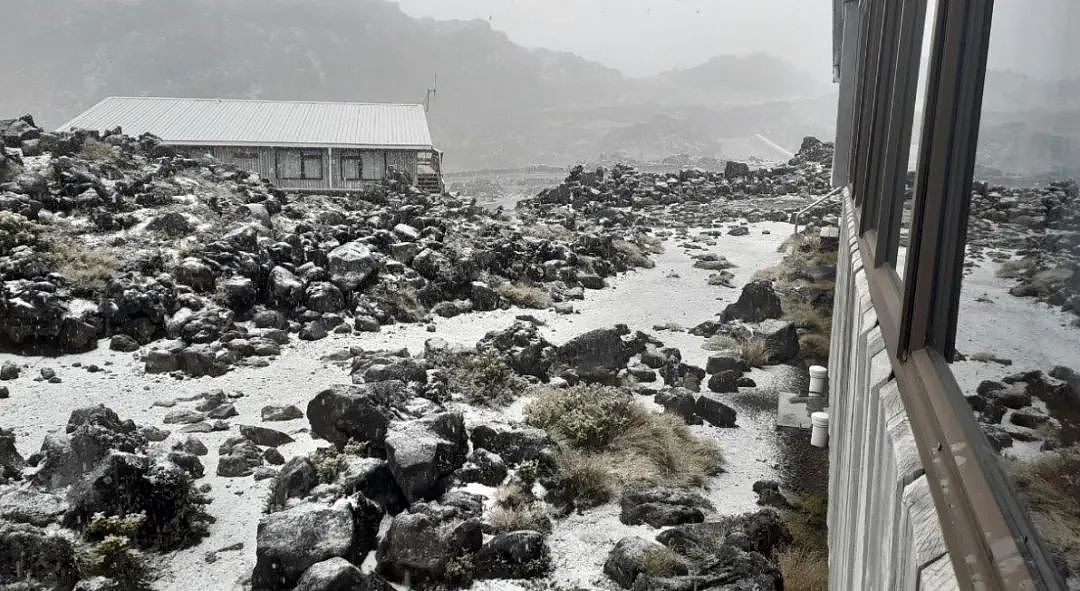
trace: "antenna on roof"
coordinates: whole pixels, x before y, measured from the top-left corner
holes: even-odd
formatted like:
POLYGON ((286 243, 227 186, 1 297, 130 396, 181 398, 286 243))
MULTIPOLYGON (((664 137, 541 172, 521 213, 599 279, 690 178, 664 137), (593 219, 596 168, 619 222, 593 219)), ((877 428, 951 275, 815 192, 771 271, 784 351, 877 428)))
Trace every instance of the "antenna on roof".
POLYGON ((424 104, 425 108, 425 112, 428 112, 430 109, 431 100, 436 96, 437 92, 437 73, 435 73, 433 86, 434 87, 427 89, 424 104))

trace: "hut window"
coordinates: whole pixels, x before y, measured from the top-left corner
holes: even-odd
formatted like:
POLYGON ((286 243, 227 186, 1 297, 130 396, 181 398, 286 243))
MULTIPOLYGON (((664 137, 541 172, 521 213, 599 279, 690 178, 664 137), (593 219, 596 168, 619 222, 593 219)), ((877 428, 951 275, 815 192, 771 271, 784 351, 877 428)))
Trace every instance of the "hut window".
POLYGON ((319 180, 323 178, 323 161, 322 154, 317 152, 306 152, 294 150, 284 152, 282 178, 300 180, 319 180))
POLYGON ((340 157, 342 180, 361 180, 363 169, 362 160, 360 154, 347 154, 340 157))
POLYGON ((238 167, 241 168, 253 171, 258 168, 259 157, 258 152, 251 150, 236 150, 231 153, 232 163, 238 167))

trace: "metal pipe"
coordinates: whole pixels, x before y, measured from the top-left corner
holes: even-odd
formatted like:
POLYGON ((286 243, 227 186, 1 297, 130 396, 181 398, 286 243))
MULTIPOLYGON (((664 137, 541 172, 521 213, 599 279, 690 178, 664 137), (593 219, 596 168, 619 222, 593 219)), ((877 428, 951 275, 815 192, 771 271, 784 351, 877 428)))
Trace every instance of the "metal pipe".
POLYGON ((798 234, 799 223, 801 216, 822 203, 826 200, 840 193, 844 187, 837 187, 817 200, 813 203, 796 213, 794 217, 794 234, 798 234))

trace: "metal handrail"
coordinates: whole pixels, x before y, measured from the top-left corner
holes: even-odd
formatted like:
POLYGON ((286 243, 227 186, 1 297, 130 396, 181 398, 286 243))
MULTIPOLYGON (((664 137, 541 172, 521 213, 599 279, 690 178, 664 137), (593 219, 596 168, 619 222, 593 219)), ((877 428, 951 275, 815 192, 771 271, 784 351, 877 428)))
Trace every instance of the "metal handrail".
POLYGON ((840 194, 844 187, 839 187, 834 189, 800 211, 796 212, 794 216, 794 234, 798 234, 799 223, 801 216, 830 198, 840 194))

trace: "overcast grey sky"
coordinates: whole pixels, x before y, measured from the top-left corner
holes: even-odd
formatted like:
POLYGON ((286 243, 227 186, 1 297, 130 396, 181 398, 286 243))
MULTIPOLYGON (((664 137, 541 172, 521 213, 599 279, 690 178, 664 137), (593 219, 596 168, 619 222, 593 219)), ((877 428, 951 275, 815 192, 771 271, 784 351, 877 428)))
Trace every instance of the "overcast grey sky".
POLYGON ((829 81, 831 75, 831 0, 398 0, 402 10, 413 16, 428 16, 440 19, 485 19, 519 45, 569 51, 634 76, 649 76, 669 69, 692 67, 720 54, 742 55, 755 52, 766 52, 782 57, 815 76, 829 81))

